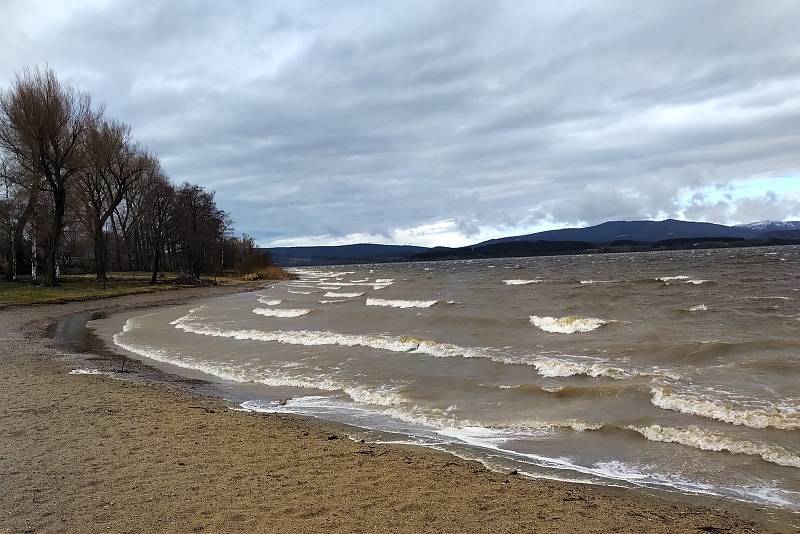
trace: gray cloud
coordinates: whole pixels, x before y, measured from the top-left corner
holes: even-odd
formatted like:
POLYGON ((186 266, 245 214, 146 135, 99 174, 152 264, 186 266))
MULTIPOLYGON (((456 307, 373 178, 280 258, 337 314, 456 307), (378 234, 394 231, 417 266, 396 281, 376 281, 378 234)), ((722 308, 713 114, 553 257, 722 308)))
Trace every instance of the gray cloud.
POLYGON ((0 7, 10 31, 0 38, 0 79, 7 80, 24 65, 48 62, 63 75, 107 103, 108 112, 131 123, 140 140, 160 155, 174 180, 191 179, 213 188, 240 228, 262 241, 367 238, 438 243, 542 226, 599 222, 607 219, 679 216, 723 222, 799 216, 800 188, 787 178, 779 190, 748 190, 752 194, 721 198, 726 187, 780 174, 800 182, 800 43, 795 36, 800 7, 794 1, 761 3, 709 1, 524 4, 508 2, 405 2, 399 3, 301 2, 121 1, 88 1, 67 8, 54 0, 36 4, 13 0, 0 7))

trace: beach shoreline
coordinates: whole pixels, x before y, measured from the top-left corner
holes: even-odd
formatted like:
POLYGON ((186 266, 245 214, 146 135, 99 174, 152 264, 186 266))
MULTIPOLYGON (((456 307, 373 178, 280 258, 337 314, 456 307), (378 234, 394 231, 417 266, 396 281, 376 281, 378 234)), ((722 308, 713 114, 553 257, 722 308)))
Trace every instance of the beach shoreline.
POLYGON ((0 377, 7 386, 0 395, 3 418, 0 445, 0 530, 12 532, 100 531, 205 531, 466 532, 631 532, 793 532, 800 521, 798 514, 729 501, 526 478, 486 470, 481 464, 420 447, 360 443, 348 439, 342 425, 297 416, 248 413, 230 409, 209 384, 166 374, 134 360, 125 374, 69 375, 69 371, 95 358, 107 366, 119 355, 91 346, 81 353, 67 351, 49 326, 64 317, 75 316, 78 328, 90 313, 112 314, 146 307, 175 305, 248 289, 236 286, 136 295, 95 301, 0 310, 0 377))

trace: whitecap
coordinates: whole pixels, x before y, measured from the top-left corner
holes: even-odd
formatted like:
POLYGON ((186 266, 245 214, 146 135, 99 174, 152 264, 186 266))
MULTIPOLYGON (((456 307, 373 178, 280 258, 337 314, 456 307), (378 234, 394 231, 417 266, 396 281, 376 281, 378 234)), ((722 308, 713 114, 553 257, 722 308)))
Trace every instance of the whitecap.
POLYGON ((364 292, 344 293, 327 292, 323 297, 330 298, 352 298, 364 296, 364 292))
POLYGON ((708 311, 708 307, 704 304, 698 304, 700 305, 695 305, 688 308, 687 311, 691 312, 704 311, 708 311))
POLYGON ((98 375, 109 374, 94 368, 77 368, 69 371, 69 375, 98 375))
POLYGON ((282 300, 278 299, 271 299, 267 297, 263 296, 259 296, 257 300, 258 300, 258 302, 262 304, 271 306, 278 305, 282 303, 282 300))
POLYGON ((676 443, 708 451, 723 451, 735 454, 742 454, 759 457, 768 462, 784 466, 800 468, 800 455, 781 446, 767 443, 747 440, 739 440, 694 426, 683 428, 674 428, 654 424, 648 426, 640 427, 631 425, 627 428, 640 434, 650 441, 676 443))
POLYGON ((630 378, 640 373, 636 370, 612 365, 609 361, 595 358, 572 356, 563 356, 561 357, 537 357, 533 363, 539 374, 546 377, 566 377, 580 375, 592 377, 605 377, 619 380, 630 378))
POLYGON ((251 311, 258 315, 271 317, 288 318, 298 317, 310 313, 311 309, 286 309, 264 308, 256 308, 251 311))
POLYGON ((608 323, 609 321, 596 318, 575 316, 570 316, 558 318, 552 317, 543 317, 531 315, 530 320, 531 324, 544 331, 554 333, 563 333, 568 334, 589 332, 595 330, 608 323))
POLYGON ((503 280, 504 284, 509 285, 526 285, 530 284, 539 283, 543 281, 540 279, 510 279, 508 280, 503 280))
POLYGON ((409 300, 366 298, 366 305, 371 306, 391 307, 400 308, 428 308, 434 305, 439 301, 435 300, 409 300))
POLYGON ((651 403, 660 408, 717 420, 736 425, 742 425, 754 428, 761 428, 772 427, 784 430, 793 430, 800 429, 800 405, 792 404, 793 400, 788 400, 786 406, 771 406, 733 399, 724 399, 716 398, 707 393, 693 392, 677 392, 671 387, 662 385, 651 387, 651 403))
POLYGON ((287 292, 293 294, 310 295, 311 293, 312 292, 300 291, 296 291, 289 289, 287 289, 287 292))
POLYGON ((674 281, 678 281, 687 280, 689 279, 689 276, 683 275, 677 275, 675 276, 668 276, 658 277, 654 280, 659 281, 667 283, 674 281))

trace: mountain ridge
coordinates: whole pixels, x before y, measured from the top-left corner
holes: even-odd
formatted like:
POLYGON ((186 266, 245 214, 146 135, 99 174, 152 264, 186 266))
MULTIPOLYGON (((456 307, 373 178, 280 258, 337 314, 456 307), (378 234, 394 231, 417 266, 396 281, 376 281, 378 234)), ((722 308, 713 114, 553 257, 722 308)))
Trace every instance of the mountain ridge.
POLYGON ((587 227, 559 229, 493 239, 462 247, 428 247, 367 243, 327 246, 283 247, 261 248, 269 253, 276 264, 287 266, 318 265, 342 263, 377 263, 399 261, 452 258, 542 255, 599 251, 652 250, 663 248, 684 248, 722 246, 749 246, 777 244, 793 244, 800 239, 800 221, 778 221, 768 220, 732 226, 711 223, 667 219, 661 220, 608 221, 587 227))

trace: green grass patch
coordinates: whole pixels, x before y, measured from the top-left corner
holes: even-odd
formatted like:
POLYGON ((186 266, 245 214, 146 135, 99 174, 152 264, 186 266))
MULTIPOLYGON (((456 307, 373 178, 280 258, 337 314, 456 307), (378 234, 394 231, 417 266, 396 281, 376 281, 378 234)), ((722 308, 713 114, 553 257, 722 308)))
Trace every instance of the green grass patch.
POLYGON ((178 289, 186 286, 180 286, 168 283, 162 283, 155 285, 150 285, 147 280, 126 279, 122 280, 111 279, 104 284, 89 278, 69 277, 57 287, 41 287, 31 283, 19 282, 0 282, 0 307, 37 304, 56 303, 106 298, 131 294, 148 293, 178 289))

